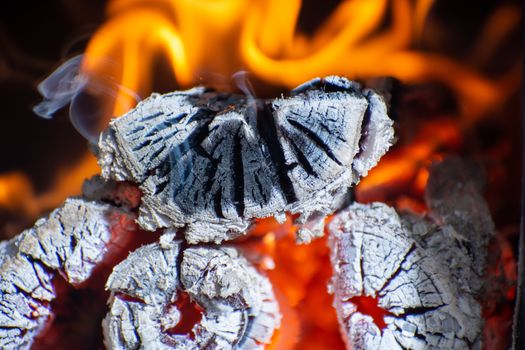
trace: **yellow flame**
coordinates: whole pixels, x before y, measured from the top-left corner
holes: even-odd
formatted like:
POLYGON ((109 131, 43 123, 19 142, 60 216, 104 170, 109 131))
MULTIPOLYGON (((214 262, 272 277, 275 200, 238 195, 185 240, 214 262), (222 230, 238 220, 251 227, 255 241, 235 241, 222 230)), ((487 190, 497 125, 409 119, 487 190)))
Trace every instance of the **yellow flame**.
MULTIPOLYGON (((89 74, 108 74, 115 77, 122 86, 146 97, 151 91, 153 76, 152 72, 156 57, 163 56, 172 64, 173 88, 190 86, 211 75, 229 76, 237 70, 246 69, 269 84, 282 85, 291 88, 313 77, 334 74, 344 75, 350 78, 365 78, 383 76, 394 76, 406 82, 440 81, 453 89, 458 96, 465 115, 475 118, 505 100, 519 85, 519 64, 509 75, 492 80, 462 63, 443 55, 415 50, 414 43, 419 39, 434 0, 411 1, 407 0, 344 0, 311 37, 299 32, 297 26, 302 2, 298 0, 281 1, 215 0, 198 1, 182 0, 112 0, 108 7, 108 20, 94 36, 87 49, 84 70, 89 74), (390 24, 383 29, 387 17, 390 24)), ((489 45, 478 45, 479 58, 495 50, 497 42, 519 24, 520 12, 509 4, 500 8, 488 22, 478 41, 489 45)), ((134 104, 128 93, 121 92, 116 101, 114 115, 120 115, 134 104)))

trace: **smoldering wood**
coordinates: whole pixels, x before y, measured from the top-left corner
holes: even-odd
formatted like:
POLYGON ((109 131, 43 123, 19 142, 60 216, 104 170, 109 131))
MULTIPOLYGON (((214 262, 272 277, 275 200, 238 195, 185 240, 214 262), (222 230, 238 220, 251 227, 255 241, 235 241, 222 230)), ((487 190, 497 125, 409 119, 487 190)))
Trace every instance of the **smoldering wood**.
POLYGON ((463 290, 465 286, 453 278, 448 266, 431 252, 420 246, 407 230, 403 228, 402 220, 393 209, 379 203, 368 205, 354 204, 346 211, 340 213, 330 226, 332 255, 334 274, 331 287, 334 294, 334 305, 337 311, 342 333, 350 349, 465 349, 476 348, 480 342, 482 320, 480 306, 471 294, 463 290), (382 330, 375 324, 372 317, 358 311, 357 305, 352 302, 354 297, 369 296, 378 299, 378 305, 391 314, 384 317, 387 327, 382 330))
MULTIPOLYGON (((329 227, 332 266, 334 271, 331 287, 342 333, 349 348, 357 349, 479 349, 481 345, 481 334, 483 323, 480 303, 476 300, 482 287, 487 245, 494 232, 491 217, 476 181, 469 180, 472 168, 457 159, 450 159, 432 168, 427 190, 427 204, 430 209, 430 216, 422 217, 407 213, 399 214, 392 208, 380 203, 366 205, 357 203, 335 216, 329 227), (372 317, 358 311, 357 304, 352 301, 361 296, 377 298, 379 307, 389 312, 385 318, 386 328, 381 330, 374 322, 372 317)), ((475 172, 475 180, 480 174, 475 172)))
POLYGON ((49 303, 55 297, 52 285, 52 276, 40 263, 36 262, 25 256, 18 253, 17 242, 19 238, 0 243, 0 269, 1 273, 0 282, 0 347, 6 349, 29 349, 34 338, 43 328, 47 319, 51 314, 49 303))
POLYGON ((468 285, 476 294, 482 286, 489 241, 495 233, 495 228, 489 208, 482 194, 485 184, 486 175, 483 167, 475 162, 454 157, 450 157, 431 166, 429 179, 426 189, 426 203, 430 210, 430 217, 442 227, 441 238, 437 234, 424 236, 419 235, 421 242, 438 251, 445 261, 450 264, 455 278, 459 280, 466 280, 468 285), (443 246, 442 240, 452 239, 459 243, 452 248, 443 246))
POLYGON ((28 349, 36 335, 42 330, 52 313, 50 302, 56 297, 52 282, 58 273, 70 284, 77 285, 87 280, 95 267, 103 258, 111 235, 106 215, 114 209, 105 204, 77 199, 68 199, 62 206, 51 213, 48 217, 38 220, 33 227, 23 232, 9 241, 0 242, 0 349, 28 349))
POLYGON ((250 97, 214 92, 202 87, 162 95, 154 94, 125 115, 111 122, 109 127, 100 137, 98 155, 103 177, 119 180, 130 180, 139 184, 143 193, 139 222, 142 227, 149 230, 166 227, 184 227, 187 241, 191 243, 206 242, 219 243, 242 235, 255 218, 274 216, 279 220, 284 220, 286 212, 299 214, 297 221, 301 227, 298 233, 298 242, 308 242, 314 237, 322 235, 324 218, 338 209, 345 200, 350 187, 358 182, 389 148, 393 141, 392 121, 387 117, 385 103, 380 96, 371 91, 362 91, 358 84, 339 77, 328 77, 323 79, 316 79, 293 90, 291 96, 270 100, 255 100, 250 97))
POLYGON ((124 261, 115 267, 107 283, 107 287, 112 293, 109 312, 103 323, 106 346, 110 349, 131 349, 144 348, 169 349, 263 349, 269 342, 275 330, 280 324, 280 313, 270 282, 246 261, 235 248, 204 246, 183 247, 180 241, 174 241, 172 235, 163 237, 160 243, 144 246, 135 251, 124 261), (181 317, 180 311, 175 305, 179 292, 184 292, 203 309, 202 319, 192 328, 193 337, 189 334, 168 334, 166 330, 177 325, 181 317))

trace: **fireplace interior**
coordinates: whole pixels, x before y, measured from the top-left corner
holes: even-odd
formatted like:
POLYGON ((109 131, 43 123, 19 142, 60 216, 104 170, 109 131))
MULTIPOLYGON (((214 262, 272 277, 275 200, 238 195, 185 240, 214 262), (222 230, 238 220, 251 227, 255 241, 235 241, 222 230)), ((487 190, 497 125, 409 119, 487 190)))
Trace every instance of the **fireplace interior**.
MULTIPOLYGON (((523 288, 524 270, 518 266, 523 207, 522 30, 521 3, 516 0, 494 1, 404 0, 256 1, 229 0, 193 2, 184 0, 28 1, 6 3, 0 14, 0 103, 5 124, 0 130, 0 240, 6 241, 32 226, 38 218, 48 215, 69 197, 84 195, 117 206, 110 221, 109 253, 86 281, 72 286, 62 274, 52 282, 57 297, 48 303, 53 312, 46 327, 36 337, 30 349, 104 349, 102 322, 117 300, 108 301, 110 294, 132 304, 143 300, 126 294, 116 281, 108 290, 103 287, 129 253, 160 240, 161 230, 148 232, 134 223, 143 194, 132 181, 119 182, 108 187, 83 186, 84 181, 102 172, 92 151, 94 141, 112 118, 123 114, 154 92, 162 94, 203 85, 244 98, 264 100, 287 96, 294 87, 317 76, 342 75, 384 95, 394 124, 396 143, 352 190, 348 204, 354 214, 337 213, 326 220, 325 235, 307 244, 296 244, 297 216, 289 214, 281 224, 272 218, 257 218, 245 235, 228 242, 241 250, 243 258, 232 257, 220 246, 200 255, 231 258, 231 264, 249 276, 252 263, 265 278, 254 277, 262 290, 270 283, 281 318, 265 349, 346 349, 345 334, 333 304, 338 293, 327 288, 333 278, 334 242, 328 242, 329 226, 363 210, 354 206, 380 202, 440 228, 447 224, 427 187, 437 164, 460 159, 472 166, 443 189, 459 202, 465 198, 461 181, 478 189, 490 215, 473 220, 494 222, 494 235, 487 241, 486 266, 477 296, 481 308, 483 348, 489 350, 525 347, 524 323, 523 288), (71 70, 70 84, 54 91, 74 94, 75 108, 60 108, 50 120, 36 116, 32 108, 42 100, 36 86, 74 56, 83 64, 71 70)), ((165 327, 170 335, 187 334, 203 318, 203 301, 188 293, 165 307, 182 310, 181 320, 165 327)), ((357 310, 370 317, 381 330, 390 314, 372 296, 353 297, 357 310)), ((198 250, 186 241, 168 249, 188 251, 187 256, 198 250)), ((414 222, 400 214, 399 222, 414 222)))

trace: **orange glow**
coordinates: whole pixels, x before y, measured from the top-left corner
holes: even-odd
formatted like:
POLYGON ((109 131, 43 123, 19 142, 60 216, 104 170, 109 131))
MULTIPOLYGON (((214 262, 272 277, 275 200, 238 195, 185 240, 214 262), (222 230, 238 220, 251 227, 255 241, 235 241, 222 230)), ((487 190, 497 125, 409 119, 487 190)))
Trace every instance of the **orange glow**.
POLYGON ((18 211, 25 214, 25 215, 34 216, 38 213, 38 204, 37 204, 31 183, 27 176, 21 173, 8 173, 0 176, 0 207, 10 211, 18 211))
POLYGON ((386 327, 385 316, 391 316, 392 314, 387 311, 383 309, 379 306, 378 298, 367 296, 358 296, 360 297, 355 297, 349 300, 351 302, 356 306, 358 312, 372 317, 374 322, 380 330, 384 330, 386 327))
POLYGON ((100 172, 96 158, 90 153, 86 153, 73 167, 65 169, 61 169, 57 175, 52 186, 52 191, 46 192, 40 195, 38 198, 40 205, 44 209, 56 207, 65 197, 70 196, 79 195, 81 191, 81 186, 84 181, 85 180, 100 172))
POLYGON ((282 294, 279 299, 281 307, 285 312, 281 327, 279 331, 281 342, 277 342, 275 347, 268 347, 272 349, 343 349, 343 344, 338 332, 338 326, 335 311, 331 306, 332 298, 327 291, 327 284, 331 274, 326 238, 319 239, 308 245, 296 245, 294 235, 290 234, 276 240, 272 257, 275 262, 275 268, 266 272, 272 283, 282 294))
POLYGON ((21 173, 11 173, 0 175, 0 208, 13 212, 17 212, 22 213, 28 217, 35 219, 44 212, 51 210, 58 206, 66 197, 80 194, 80 189, 84 180, 98 173, 99 169, 95 157, 87 152, 84 157, 72 168, 64 169, 57 174, 54 183, 49 191, 39 194, 35 193, 28 177, 21 173))
POLYGON ((512 6, 505 5, 495 9, 485 26, 482 33, 477 41, 471 54, 471 58, 477 66, 485 63, 489 60, 491 55, 497 48, 513 28, 517 27, 521 19, 521 13, 512 6))
POLYGON ((272 338, 271 343, 266 346, 266 350, 280 350, 293 349, 298 342, 300 337, 300 322, 298 316, 297 311, 290 306, 286 297, 276 288, 274 288, 274 292, 279 303, 280 311, 282 316, 280 329, 276 331, 272 338))
POLYGON ((428 172, 427 168, 431 161, 439 160, 438 149, 446 147, 453 150, 458 148, 461 143, 461 130, 458 124, 450 120, 443 119, 426 123, 415 138, 406 144, 402 144, 385 155, 381 161, 380 166, 372 169, 367 177, 363 178, 357 188, 357 199, 365 202, 388 199, 383 196, 386 192, 384 188, 391 188, 397 186, 401 191, 408 185, 412 186, 412 190, 418 195, 422 195, 428 178, 428 172))

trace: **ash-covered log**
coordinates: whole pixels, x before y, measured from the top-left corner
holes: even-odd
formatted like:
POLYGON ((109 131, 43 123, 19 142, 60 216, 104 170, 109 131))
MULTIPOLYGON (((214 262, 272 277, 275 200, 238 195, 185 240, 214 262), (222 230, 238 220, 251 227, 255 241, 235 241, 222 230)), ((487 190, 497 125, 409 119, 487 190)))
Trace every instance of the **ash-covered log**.
POLYGON ((23 232, 9 241, 0 242, 0 349, 25 349, 30 347, 35 337, 43 330, 53 314, 50 303, 56 296, 53 284, 55 278, 62 278, 71 285, 79 286, 90 277, 97 264, 101 263, 110 249, 108 247, 112 238, 109 217, 114 214, 127 215, 125 212, 110 205, 81 199, 68 199, 62 206, 51 213, 48 217, 38 220, 33 227, 23 232))
POLYGON ((186 247, 179 241, 173 241, 173 235, 167 234, 161 238, 161 243, 147 245, 138 249, 115 268, 106 285, 112 292, 110 311, 104 322, 105 342, 108 349, 131 349, 142 348, 146 345, 152 349, 264 349, 280 324, 280 313, 270 282, 246 261, 234 248, 206 246, 194 246, 186 247), (192 317, 184 313, 179 302, 185 293, 201 308, 202 315, 195 317, 195 325, 181 334, 173 329, 185 318, 192 317))
POLYGON ((488 208, 480 193, 479 171, 457 159, 449 159, 431 168, 426 200, 431 213, 423 218, 412 214, 401 214, 384 204, 354 204, 335 216, 329 227, 331 255, 334 275, 330 286, 342 333, 349 348, 354 349, 477 349, 481 348, 483 323, 480 304, 478 300, 483 282, 487 244, 495 231, 488 208))
POLYGON ((341 77, 329 77, 322 79, 315 79, 294 89, 289 97, 267 100, 211 91, 203 87, 162 95, 154 94, 121 118, 114 120, 100 138, 98 156, 103 176, 120 181, 129 180, 139 184, 143 194, 138 223, 147 230, 162 228, 184 228, 186 240, 190 243, 227 241, 244 234, 254 219, 273 216, 280 221, 284 220, 286 212, 298 215, 298 242, 308 242, 314 237, 322 235, 325 217, 335 211, 347 200, 348 190, 377 163, 393 142, 393 129, 383 99, 373 91, 361 89, 358 84, 341 77))

